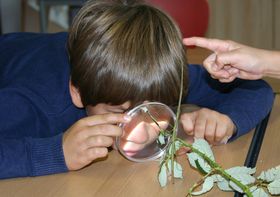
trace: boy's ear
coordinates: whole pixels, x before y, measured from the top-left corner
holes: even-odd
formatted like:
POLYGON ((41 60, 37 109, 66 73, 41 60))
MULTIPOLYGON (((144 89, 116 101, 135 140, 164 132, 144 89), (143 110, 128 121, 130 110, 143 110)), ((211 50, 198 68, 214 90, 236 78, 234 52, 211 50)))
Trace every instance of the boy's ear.
POLYGON ((82 102, 81 99, 79 90, 72 84, 71 80, 69 80, 69 87, 70 93, 72 100, 73 104, 77 107, 79 108, 83 108, 84 107, 82 102))

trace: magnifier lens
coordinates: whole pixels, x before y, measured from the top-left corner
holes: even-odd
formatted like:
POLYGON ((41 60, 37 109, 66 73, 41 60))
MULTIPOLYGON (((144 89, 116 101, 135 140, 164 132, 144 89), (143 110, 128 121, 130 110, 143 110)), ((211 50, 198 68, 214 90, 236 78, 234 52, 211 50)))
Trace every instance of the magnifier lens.
POLYGON ((134 108, 127 113, 127 115, 131 116, 131 121, 128 123, 120 125, 123 130, 123 136, 116 138, 116 144, 119 150, 123 156, 132 161, 141 162, 147 161, 154 160, 158 158, 163 155, 172 134, 175 121, 176 117, 173 111, 169 107, 164 104, 156 102, 148 102, 150 103, 145 103, 134 108), (165 133, 165 136, 161 135, 161 141, 159 138, 160 133, 165 133))

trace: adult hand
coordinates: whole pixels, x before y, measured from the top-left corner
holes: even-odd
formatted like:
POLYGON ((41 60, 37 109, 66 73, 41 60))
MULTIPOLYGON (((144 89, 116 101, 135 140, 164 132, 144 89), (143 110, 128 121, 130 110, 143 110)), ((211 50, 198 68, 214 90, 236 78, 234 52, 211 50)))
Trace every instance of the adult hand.
POLYGON ((226 40, 210 39, 198 37, 193 37, 184 39, 183 42, 186 45, 193 45, 208 49, 215 52, 204 60, 203 64, 212 77, 218 79, 222 82, 231 82, 237 77, 239 78, 253 80, 262 78, 265 70, 266 62, 264 62, 267 51, 246 46, 232 41, 226 40))
POLYGON ((64 133, 63 140, 63 148, 66 164, 69 170, 77 170, 89 164, 96 159, 104 157, 108 154, 108 149, 113 143, 113 138, 122 134, 122 129, 116 124, 121 123, 129 122, 129 118, 123 114, 109 113, 111 114, 105 114, 90 116, 82 119, 78 121, 73 125, 64 133))

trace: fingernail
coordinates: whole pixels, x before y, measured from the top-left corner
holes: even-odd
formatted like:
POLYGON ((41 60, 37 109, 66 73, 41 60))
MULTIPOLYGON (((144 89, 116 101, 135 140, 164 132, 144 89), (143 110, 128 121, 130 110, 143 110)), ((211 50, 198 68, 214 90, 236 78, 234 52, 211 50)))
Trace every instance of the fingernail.
POLYGON ((221 139, 221 144, 227 144, 227 143, 230 138, 231 137, 227 136, 222 140, 221 139))
POLYGON ((125 115, 124 118, 125 121, 127 122, 131 121, 131 116, 125 115))

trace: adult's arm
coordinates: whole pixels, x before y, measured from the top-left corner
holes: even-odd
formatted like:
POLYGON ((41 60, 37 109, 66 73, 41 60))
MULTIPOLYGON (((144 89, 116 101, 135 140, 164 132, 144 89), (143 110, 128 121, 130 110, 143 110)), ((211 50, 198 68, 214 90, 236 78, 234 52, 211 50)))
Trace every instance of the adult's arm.
POLYGON ((213 77, 218 79, 222 82, 230 82, 237 78, 253 80, 262 78, 263 76, 267 76, 276 78, 280 78, 280 51, 274 51, 255 48, 249 46, 243 45, 239 43, 228 40, 211 39, 207 38, 197 37, 190 38, 183 39, 184 44, 189 45, 193 45, 205 48, 215 52, 205 59, 203 63, 204 66, 213 77))
POLYGON ((248 132, 256 126, 270 111, 274 100, 273 92, 270 86, 263 80, 250 81, 237 79, 230 83, 225 84, 213 79, 201 65, 189 65, 189 91, 187 96, 184 100, 184 102, 212 109, 229 116, 234 123, 237 129, 236 134, 230 139, 234 139, 248 132))

